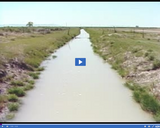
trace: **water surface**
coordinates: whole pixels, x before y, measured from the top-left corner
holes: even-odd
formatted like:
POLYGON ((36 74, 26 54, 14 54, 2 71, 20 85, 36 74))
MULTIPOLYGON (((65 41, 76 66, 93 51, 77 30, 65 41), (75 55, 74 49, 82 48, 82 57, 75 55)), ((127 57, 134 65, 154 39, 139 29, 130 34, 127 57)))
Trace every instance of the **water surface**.
POLYGON ((54 55, 58 55, 56 59, 52 59, 52 57, 49 58, 52 60, 47 60, 42 63, 43 66, 45 66, 45 70, 41 73, 40 78, 36 83, 35 88, 27 93, 27 96, 23 98, 23 104, 20 108, 15 117, 12 121, 21 122, 19 121, 28 122, 37 122, 41 121, 43 122, 47 121, 54 122, 62 122, 67 121, 71 122, 76 121, 85 121, 89 122, 93 121, 100 122, 98 121, 109 122, 130 122, 134 121, 139 122, 143 122, 154 121, 151 115, 143 111, 137 103, 133 100, 131 91, 123 85, 125 83, 118 74, 112 69, 110 65, 106 63, 97 55, 93 52, 89 38, 89 34, 85 31, 81 29, 81 33, 76 38, 72 40, 66 45, 59 49, 54 55), (75 58, 86 58, 86 66, 75 66, 75 58))

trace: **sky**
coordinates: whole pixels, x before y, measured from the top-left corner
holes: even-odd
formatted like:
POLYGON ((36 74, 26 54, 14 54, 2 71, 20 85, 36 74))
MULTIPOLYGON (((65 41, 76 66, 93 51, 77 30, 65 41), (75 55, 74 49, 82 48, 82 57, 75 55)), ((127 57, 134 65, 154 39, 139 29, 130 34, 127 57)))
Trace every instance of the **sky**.
POLYGON ((141 27, 160 27, 160 2, 0 2, 0 25, 9 24, 26 24, 30 21, 31 21, 35 24, 54 24, 62 26, 109 26, 130 27, 134 27, 137 25, 141 27))

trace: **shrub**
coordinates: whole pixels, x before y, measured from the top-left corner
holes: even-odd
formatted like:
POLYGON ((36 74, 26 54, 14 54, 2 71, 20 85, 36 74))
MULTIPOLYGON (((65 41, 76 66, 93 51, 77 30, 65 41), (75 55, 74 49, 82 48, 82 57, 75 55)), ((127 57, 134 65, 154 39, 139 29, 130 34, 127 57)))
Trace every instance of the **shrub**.
POLYGON ((18 101, 18 99, 17 95, 13 94, 9 94, 11 95, 8 95, 8 101, 14 102, 18 101))
POLYGON ((146 50, 149 52, 153 52, 153 50, 151 49, 146 50))
POLYGON ((160 105, 156 99, 151 95, 146 93, 145 93, 141 95, 141 104, 143 109, 154 113, 155 115, 160 109, 160 105))
POLYGON ((141 51, 137 52, 135 55, 136 57, 140 57, 143 56, 143 52, 141 51))
POLYGON ((118 69, 118 67, 115 63, 113 66, 112 64, 112 69, 118 70, 116 69, 118 69))
POLYGON ((13 119, 15 115, 13 114, 15 113, 10 113, 6 115, 6 117, 8 120, 13 119))
POLYGON ((160 60, 157 60, 157 59, 153 62, 153 66, 152 69, 155 70, 159 68, 160 68, 160 60))
POLYGON ((27 82, 33 85, 35 82, 32 80, 30 80, 27 82))
POLYGON ((9 103, 8 108, 11 112, 13 111, 17 111, 19 106, 19 104, 17 103, 9 103))
POLYGON ((127 71, 123 70, 125 69, 120 68, 119 70, 118 68, 118 73, 123 77, 125 77, 127 75, 127 71))
POLYGON ((136 48, 132 50, 132 53, 135 53, 139 51, 137 48, 136 48))
POLYGON ((149 56, 149 53, 147 51, 145 54, 145 57, 149 56))
POLYGON ((38 79, 39 77, 37 73, 29 73, 30 76, 34 79, 38 79))
POLYGON ((141 100, 140 101, 141 97, 140 95, 142 95, 140 93, 142 92, 138 91, 134 91, 133 93, 133 97, 135 100, 135 102, 136 100, 139 104, 141 100))
POLYGON ((128 82, 127 81, 124 85, 129 88, 129 89, 134 90, 134 85, 132 85, 128 82))
POLYGON ((53 59, 57 57, 58 56, 54 55, 52 57, 53 59))
POLYGON ((154 115, 154 119, 158 122, 160 122, 160 111, 158 112, 154 115))
POLYGON ((25 84, 21 81, 11 81, 11 85, 24 86, 25 84))
POLYGON ((24 89, 26 91, 30 90, 30 89, 34 88, 34 86, 30 84, 29 84, 25 86, 24 89))
POLYGON ((156 58, 152 55, 150 55, 149 58, 150 61, 152 61, 156 58))
POLYGON ((25 94, 24 90, 21 88, 17 87, 13 87, 11 88, 7 91, 11 94, 14 94, 18 96, 24 96, 25 94))
POLYGON ((36 70, 39 71, 43 71, 44 69, 44 67, 40 67, 36 70))

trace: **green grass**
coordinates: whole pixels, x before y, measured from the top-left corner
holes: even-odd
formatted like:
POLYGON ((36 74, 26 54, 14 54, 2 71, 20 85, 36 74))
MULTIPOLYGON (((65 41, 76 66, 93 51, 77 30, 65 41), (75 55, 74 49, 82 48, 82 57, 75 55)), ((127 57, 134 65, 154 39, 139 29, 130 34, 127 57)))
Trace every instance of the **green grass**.
POLYGON ((21 81, 11 81, 11 85, 24 86, 26 84, 21 81))
POLYGON ((36 83, 32 80, 30 80, 26 78, 26 79, 23 80, 23 81, 33 85, 36 83))
POLYGON ((138 91, 134 91, 133 94, 133 96, 136 102, 137 101, 139 104, 141 100, 141 94, 140 93, 142 92, 138 91))
POLYGON ((149 52, 147 52, 143 55, 145 55, 145 57, 149 56, 149 52))
POLYGON ((156 59, 157 60, 154 60, 153 64, 153 68, 151 69, 155 70, 160 68, 160 60, 156 59))
MULTIPOLYGON (((92 43, 92 47, 94 52, 96 53, 104 59, 111 65, 113 69, 117 70, 117 71, 122 77, 127 78, 130 72, 132 76, 132 72, 136 74, 136 72, 141 68, 136 68, 136 65, 132 64, 130 64, 124 67, 124 61, 125 63, 127 59, 128 60, 135 62, 140 57, 144 57, 145 61, 149 61, 148 62, 153 64, 153 66, 152 70, 155 70, 160 68, 159 54, 160 44, 154 39, 152 38, 156 38, 156 34, 145 33, 145 35, 143 39, 142 33, 126 31, 118 31, 120 30, 116 29, 118 34, 121 36, 115 35, 113 30, 109 30, 108 28, 103 28, 103 32, 101 28, 85 28, 85 29, 90 35, 90 39, 92 43), (105 50, 101 51, 103 50, 101 49, 107 49, 105 50)), ((159 99, 156 99, 154 95, 150 94, 149 90, 147 86, 143 87, 134 83, 134 79, 133 78, 129 76, 129 77, 132 81, 124 83, 126 84, 124 85, 133 91, 133 97, 135 101, 139 103, 144 110, 149 112, 153 114, 156 121, 160 121, 160 104, 158 100, 159 99)), ((141 65, 141 61, 139 62, 138 60, 137 64, 139 64, 137 67, 141 65)), ((141 70, 148 70, 145 68, 141 70)))
POLYGON ((68 35, 67 30, 68 29, 59 29, 58 27, 57 31, 55 28, 54 32, 52 32, 48 34, 43 35, 41 34, 37 35, 33 38, 34 37, 20 37, 15 39, 17 40, 6 43, 0 43, 0 60, 3 62, 0 62, 0 64, 4 69, 3 64, 7 62, 16 57, 19 61, 25 62, 27 66, 34 68, 38 68, 39 67, 41 62, 48 56, 49 56, 51 51, 53 51, 58 48, 62 46, 68 41, 74 37, 72 36, 78 35, 79 33, 79 28, 71 28, 70 31, 70 35, 68 35), (6 60, 3 59, 6 58, 6 60))
POLYGON ((13 94, 9 94, 8 97, 8 101, 13 102, 17 102, 18 100, 18 99, 17 95, 13 94))
POLYGON ((53 59, 58 57, 55 55, 52 56, 53 59))
POLYGON ((132 53, 136 53, 140 50, 137 48, 136 48, 132 50, 132 53))
POLYGON ((26 81, 30 84, 32 84, 32 85, 36 83, 32 80, 31 80, 26 81))
POLYGON ((25 91, 32 90, 30 89, 34 88, 34 86, 30 84, 29 84, 25 86, 24 89, 25 91))
POLYGON ((152 112, 154 114, 155 114, 160 111, 160 105, 158 101, 157 101, 155 97, 147 93, 141 93, 140 102, 143 109, 147 111, 152 112))
POLYGON ((156 58, 152 55, 149 55, 148 57, 150 61, 152 61, 156 58))
POLYGON ((15 114, 14 113, 10 113, 6 115, 7 120, 13 119, 15 116, 15 114))
MULTIPOLYGON (((127 67, 122 67, 121 65, 126 61, 125 57, 125 53, 127 55, 128 53, 126 52, 131 52, 132 56, 139 57, 143 57, 147 60, 145 61, 151 61, 149 62, 153 63, 153 69, 158 69, 160 64, 159 63, 157 60, 159 57, 159 53, 160 45, 157 41, 152 39, 152 38, 156 38, 156 35, 146 34, 145 33, 145 38, 142 37, 141 33, 135 32, 135 33, 127 31, 119 31, 118 29, 117 33, 121 35, 121 36, 114 35, 112 30, 110 32, 108 28, 103 28, 103 32, 100 28, 87 28, 85 29, 90 35, 90 37, 92 44, 93 51, 99 55, 110 64, 111 64, 113 69, 117 70, 122 77, 126 77, 131 70, 133 70, 134 66, 132 68, 132 65, 127 67), (107 48, 107 50, 105 51, 99 51, 103 48, 107 48), (108 35, 112 33, 112 36, 108 36, 108 35), (109 60, 110 57, 112 57, 112 60, 109 60), (105 33, 105 35, 103 34, 102 36, 102 33, 105 33), (150 40, 146 39, 149 38, 150 38, 150 40)), ((148 69, 143 69, 146 70, 148 69)))
POLYGON ((14 94, 18 96, 19 97, 21 97, 25 95, 25 93, 23 89, 19 87, 13 87, 9 89, 8 90, 9 95, 10 94, 14 94))
POLYGON ((44 69, 44 67, 40 67, 36 70, 39 71, 43 71, 44 69))
POLYGON ((39 77, 39 73, 35 73, 31 72, 28 74, 34 79, 38 79, 39 77))
MULTIPOLYGON (((44 60, 52 53, 57 49, 61 47, 74 37, 80 33, 79 28, 70 28, 69 33, 68 35, 68 29, 64 28, 42 27, 43 31, 43 35, 42 33, 34 34, 35 30, 36 32, 38 27, 29 29, 25 27, 19 28, 21 27, 2 27, 4 28, 0 28, 1 35, 2 35, 4 39, 0 45, 0 69, 4 69, 5 71, 5 64, 10 64, 12 60, 16 58, 18 60, 18 64, 22 64, 21 63, 26 65, 24 71, 26 68, 27 75, 30 71, 29 75, 34 79, 38 79, 39 77, 40 72, 36 71, 42 71, 45 69, 42 67, 40 67, 41 62, 44 60), (17 37, 12 37, 8 36, 7 38, 2 34, 5 32, 16 32, 21 34, 24 33, 30 33, 30 35, 26 37, 17 37), (45 32, 47 28, 48 30, 49 28, 49 32, 45 32), (7 42, 8 43, 3 43, 3 42, 7 42)), ((1 80, 0 78, 0 82, 5 82, 9 81, 12 86, 8 90, 7 88, 8 96, 0 96, 0 112, 7 104, 5 103, 9 102, 8 107, 10 111, 17 111, 18 109, 19 104, 15 102, 17 102, 19 97, 25 96, 25 91, 32 89, 35 82, 34 81, 27 78, 23 79, 22 81, 12 80, 15 76, 7 76, 1 80)), ((7 117, 12 118, 12 114, 7 117)))
POLYGON ((153 95, 149 94, 150 93, 146 90, 149 88, 140 87, 139 85, 135 85, 127 82, 126 81, 125 86, 129 88, 133 91, 133 97, 137 103, 138 102, 140 104, 143 110, 147 111, 152 113, 156 119, 157 120, 159 120, 160 121, 159 115, 160 109, 160 104, 159 102, 153 95))
POLYGON ((9 103, 8 106, 8 110, 9 108, 10 112, 15 111, 17 111, 19 107, 19 104, 17 103, 9 103))

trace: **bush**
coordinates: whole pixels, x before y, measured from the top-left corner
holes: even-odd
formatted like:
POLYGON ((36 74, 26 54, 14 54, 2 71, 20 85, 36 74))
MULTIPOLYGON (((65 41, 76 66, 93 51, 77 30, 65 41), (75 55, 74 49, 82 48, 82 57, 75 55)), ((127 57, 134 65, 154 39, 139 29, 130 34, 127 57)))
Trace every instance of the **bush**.
POLYGON ((146 89, 139 86, 134 86, 133 94, 133 98, 135 99, 136 102, 137 100, 138 104, 139 102, 142 108, 143 109, 147 111, 152 112, 154 114, 156 114, 159 110, 160 112, 160 105, 159 103, 154 96, 150 95, 149 92, 146 91, 146 89))
POLYGON ((24 89, 26 91, 30 90, 30 89, 34 88, 34 86, 30 84, 29 84, 25 86, 24 89))
POLYGON ((134 86, 127 82, 124 84, 124 85, 129 88, 129 89, 134 90, 134 86))
POLYGON ((138 91, 134 91, 133 94, 133 98, 134 98, 136 102, 140 103, 141 99, 140 101, 141 97, 140 95, 142 95, 140 93, 142 92, 138 91))
POLYGON ((35 82, 32 80, 30 80, 27 82, 33 85, 35 82))
POLYGON ((39 71, 43 71, 44 69, 44 67, 40 67, 36 70, 39 71))
POLYGON ((154 115, 154 119, 158 122, 160 122, 160 111, 158 112, 154 115))
POLYGON ((6 117, 8 120, 13 119, 15 115, 13 114, 15 113, 10 113, 6 115, 6 117))
POLYGON ((155 115, 160 109, 160 104, 158 102, 153 96, 146 93, 145 93, 141 95, 141 104, 143 109, 154 113, 155 115))
POLYGON ((150 61, 152 61, 156 58, 152 55, 150 55, 149 58, 150 61))
POLYGON ((17 111, 19 106, 19 104, 17 103, 9 103, 8 108, 11 112, 13 111, 17 111))
POLYGON ((132 50, 132 53, 135 53, 139 51, 137 48, 136 48, 132 50))
POLYGON ((118 73, 122 76, 120 77, 125 77, 127 75, 127 71, 123 70, 125 69, 120 68, 119 70, 118 68, 118 73))
POLYGON ((53 59, 57 57, 58 56, 54 55, 52 57, 53 59))
POLYGON ((20 97, 25 95, 25 93, 23 89, 18 87, 13 87, 11 88, 7 91, 11 94, 14 94, 20 97))
POLYGON ((151 49, 146 50, 149 52, 153 52, 153 50, 151 49))
POLYGON ((17 95, 13 94, 9 94, 11 95, 8 95, 8 101, 14 102, 18 101, 18 99, 17 95))
POLYGON ((149 56, 149 53, 147 51, 145 54, 145 57, 149 56))
POLYGON ((118 70, 120 68, 118 64, 117 63, 113 63, 112 65, 112 69, 118 70))
POLYGON ((25 84, 21 81, 11 81, 11 85, 24 86, 25 84))
POLYGON ((155 70, 159 68, 160 68, 160 60, 157 60, 157 59, 153 62, 153 66, 152 69, 155 70))
POLYGON ((38 79, 39 78, 38 73, 29 73, 30 76, 34 79, 38 79))

